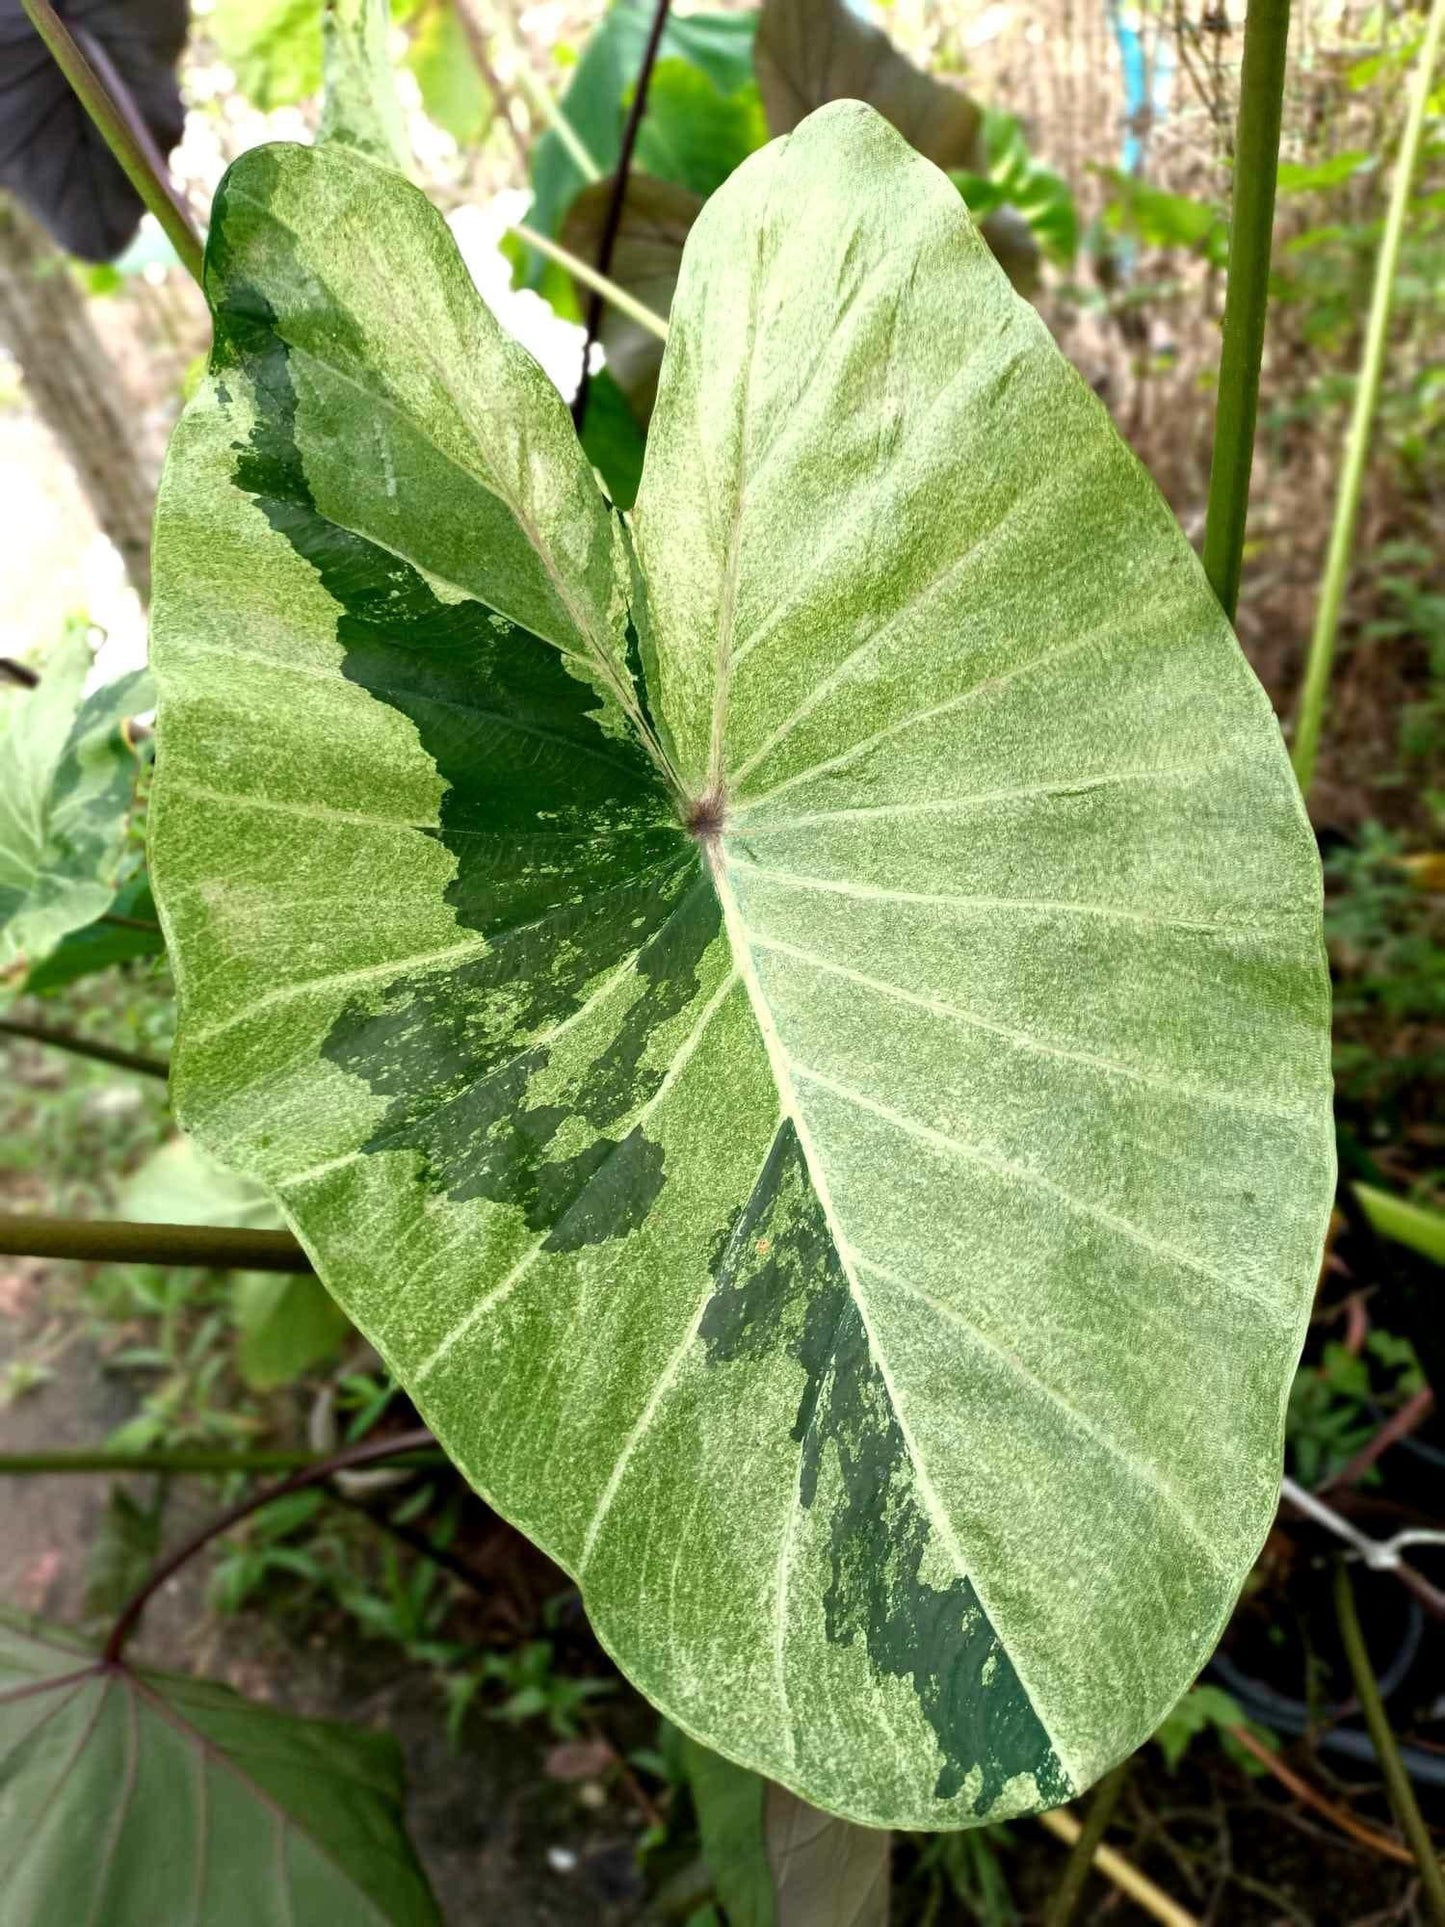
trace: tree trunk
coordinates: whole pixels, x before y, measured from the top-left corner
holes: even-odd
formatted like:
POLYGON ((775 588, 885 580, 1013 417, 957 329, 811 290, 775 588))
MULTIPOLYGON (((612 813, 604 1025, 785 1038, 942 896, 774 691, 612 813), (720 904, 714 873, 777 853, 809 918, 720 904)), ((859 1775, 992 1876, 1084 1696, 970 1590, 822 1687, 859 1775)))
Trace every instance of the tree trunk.
POLYGON ((128 577, 144 603, 150 590, 150 533, 157 482, 132 426, 140 405, 127 394, 122 374, 97 332, 68 261, 26 214, 0 195, 0 342, 17 361, 27 394, 73 466, 100 527, 121 555, 128 577))

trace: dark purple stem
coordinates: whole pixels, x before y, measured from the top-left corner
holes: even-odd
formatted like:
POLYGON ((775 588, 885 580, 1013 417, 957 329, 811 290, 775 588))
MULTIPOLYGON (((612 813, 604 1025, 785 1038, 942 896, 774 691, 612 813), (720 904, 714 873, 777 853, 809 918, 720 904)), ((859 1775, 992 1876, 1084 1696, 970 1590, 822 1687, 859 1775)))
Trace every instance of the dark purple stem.
MULTIPOLYGON (((644 116, 651 79, 669 10, 669 0, 657 0, 632 101, 624 128, 596 265, 599 274, 608 278, 624 209, 628 182, 640 126, 644 116)), ((579 438, 584 429, 589 398, 591 353, 599 332, 604 304, 600 292, 589 292, 580 379, 572 407, 573 423, 579 438)))
POLYGON ((120 1665, 123 1651, 151 1598, 173 1575, 212 1540, 258 1510, 291 1493, 323 1482, 339 1471, 405 1455, 434 1445, 432 1434, 424 1427, 381 1439, 367 1440, 342 1450, 248 1497, 204 1526, 158 1566, 122 1609, 112 1628, 102 1654, 102 1664, 120 1665))

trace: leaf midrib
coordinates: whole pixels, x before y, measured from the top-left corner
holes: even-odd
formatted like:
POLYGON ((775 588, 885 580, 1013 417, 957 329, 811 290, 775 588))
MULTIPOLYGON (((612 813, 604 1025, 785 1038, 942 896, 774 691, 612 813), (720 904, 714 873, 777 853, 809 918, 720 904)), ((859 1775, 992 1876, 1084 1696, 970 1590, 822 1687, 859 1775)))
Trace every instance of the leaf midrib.
MULTIPOLYGON (((927 1465, 910 1426, 858 1276, 858 1259, 841 1228, 825 1170, 795 1088, 793 1065, 774 1020, 752 956, 747 930, 728 877, 728 860, 715 839, 710 842, 707 855, 738 972, 742 976, 765 1047, 784 1114, 793 1125, 810 1180, 864 1333, 871 1359, 878 1372, 916 1482, 920 1504, 957 1576, 971 1584, 993 1626, 998 1624, 990 1607, 986 1587, 969 1567, 947 1511, 933 1485, 927 1465)), ((1017 1655, 1010 1652, 1010 1661, 1060 1763, 1076 1783, 1079 1777, 1044 1719, 1038 1696, 1031 1690, 1017 1655)))

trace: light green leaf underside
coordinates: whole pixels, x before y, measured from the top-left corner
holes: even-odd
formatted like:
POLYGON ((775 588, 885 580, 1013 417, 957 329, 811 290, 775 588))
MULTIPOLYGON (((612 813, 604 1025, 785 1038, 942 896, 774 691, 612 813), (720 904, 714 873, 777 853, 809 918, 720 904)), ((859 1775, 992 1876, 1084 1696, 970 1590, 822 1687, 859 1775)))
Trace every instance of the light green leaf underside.
POLYGON ((979 242, 951 186, 864 108, 838 105, 748 162, 711 201, 688 244, 636 519, 635 645, 624 606, 626 552, 553 392, 475 300, 438 219, 414 191, 343 155, 272 147, 242 158, 219 194, 208 273, 217 319, 216 371, 176 433, 159 511, 155 643, 163 694, 152 864, 183 998, 176 1087, 184 1122, 219 1155, 273 1185, 326 1280, 478 1487, 580 1578, 594 1624, 633 1678, 691 1734, 824 1806, 879 1825, 959 1825, 1063 1799, 1148 1734, 1206 1657, 1273 1513, 1285 1396, 1310 1295, 1332 1180, 1318 866, 1271 714, 1165 507, 979 242), (671 772, 722 826, 699 846, 683 830, 671 772))
POLYGON ((130 674, 82 699, 82 690, 93 663, 85 623, 72 622, 54 648, 37 689, 13 704, 0 746, 0 972, 22 959, 32 966, 51 953, 64 936, 101 916, 114 898, 127 819, 133 800, 137 763, 120 725, 153 700, 147 675, 130 674))

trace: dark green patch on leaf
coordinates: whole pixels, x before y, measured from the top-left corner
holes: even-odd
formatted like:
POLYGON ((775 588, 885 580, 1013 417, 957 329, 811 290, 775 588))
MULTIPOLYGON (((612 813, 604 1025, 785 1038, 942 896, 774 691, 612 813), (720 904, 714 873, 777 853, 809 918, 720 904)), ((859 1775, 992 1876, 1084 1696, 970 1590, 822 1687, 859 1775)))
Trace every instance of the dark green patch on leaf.
POLYGON ((214 264, 225 293, 217 314, 217 366, 243 368, 256 395, 257 419, 236 463, 236 478, 340 606, 337 629, 346 677, 410 719, 446 787, 434 835, 457 860, 446 897, 461 924, 489 939, 484 955, 448 970, 405 974, 347 1004, 323 1045, 323 1056, 392 1101, 365 1151, 416 1150, 425 1183, 457 1201, 479 1198, 515 1205, 552 1250, 570 1250, 632 1231, 644 1221, 663 1186, 662 1149, 638 1126, 615 1138, 606 1128, 647 1102, 665 1073, 642 1063, 649 1037, 697 996, 699 963, 720 929, 720 912, 655 772, 635 740, 602 732, 598 692, 567 669, 560 651, 476 599, 445 603, 411 564, 318 513, 298 447, 289 354, 264 293, 226 274, 224 254, 214 264), (527 1093, 550 1060, 549 1034, 630 962, 635 981, 612 992, 626 1006, 618 1028, 565 1103, 527 1104, 527 1093), (566 1156, 552 1146, 578 1114, 599 1134, 566 1156))
POLYGON ((878 1671, 911 1681, 946 1759, 934 1791, 941 1800, 959 1795, 975 1765, 983 1771, 974 1806, 983 1815, 1013 1776, 1033 1773, 1044 1805, 1068 1799, 1073 1787, 968 1578, 958 1577, 942 1589, 921 1577, 929 1533, 906 1443, 811 1181, 793 1123, 780 1126, 761 1176, 713 1265, 717 1288, 699 1329, 712 1362, 758 1359, 785 1345, 807 1374, 792 1434, 801 1447, 800 1503, 809 1511, 817 1501, 827 1447, 832 1446, 842 1487, 831 1521, 831 1581, 824 1600, 829 1640, 848 1646, 861 1637, 878 1671))

